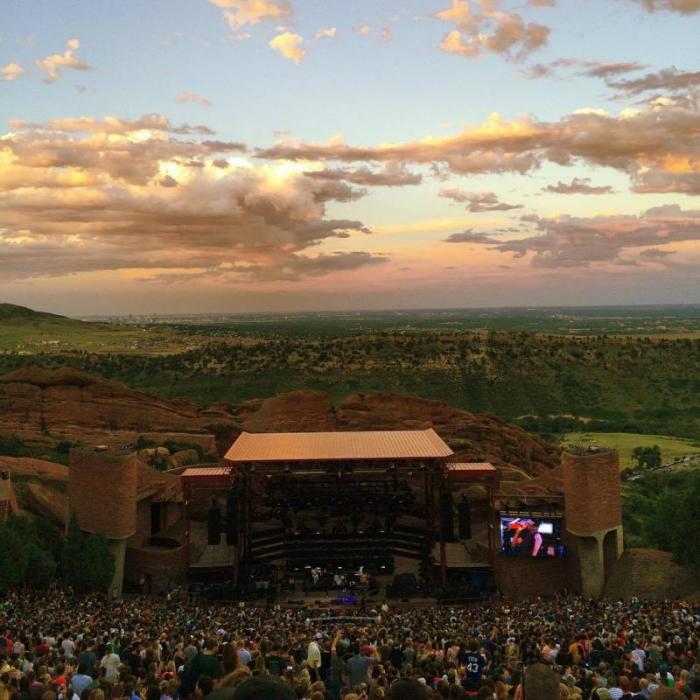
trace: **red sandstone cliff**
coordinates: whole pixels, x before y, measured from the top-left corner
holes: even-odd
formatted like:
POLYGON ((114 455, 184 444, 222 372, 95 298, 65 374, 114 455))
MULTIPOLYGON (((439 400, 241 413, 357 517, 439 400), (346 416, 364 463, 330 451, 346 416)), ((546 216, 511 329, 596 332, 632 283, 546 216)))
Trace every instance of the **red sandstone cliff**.
POLYGON ((253 432, 343 430, 417 429, 432 427, 455 451, 458 459, 465 461, 489 461, 500 469, 503 488, 509 493, 541 494, 561 489, 559 472, 560 450, 535 436, 495 418, 453 408, 446 403, 396 395, 351 395, 335 410, 327 393, 316 391, 296 391, 266 399, 249 401, 235 407, 220 403, 203 410, 187 400, 169 401, 156 398, 94 375, 67 368, 52 370, 25 368, 0 377, 0 434, 18 436, 32 447, 53 446, 61 440, 91 444, 123 445, 134 441, 139 434, 157 441, 170 439, 200 444, 207 450, 223 453, 242 430, 253 432))
POLYGON ((397 395, 353 395, 344 400, 335 412, 327 392, 307 391, 292 392, 267 399, 246 402, 232 412, 242 431, 256 432, 332 430, 376 430, 433 428, 450 446, 461 461, 489 461, 498 467, 509 492, 540 494, 562 489, 557 468, 560 461, 560 449, 523 430, 492 417, 472 413, 451 407, 447 403, 397 395))
POLYGON ((54 445, 62 439, 74 442, 115 445, 131 442, 140 434, 152 434, 153 439, 178 439, 199 444, 207 451, 215 451, 211 428, 219 417, 217 413, 201 411, 195 404, 184 400, 169 401, 161 400, 98 376, 65 367, 53 370, 29 367, 17 370, 0 377, 0 434, 15 435, 31 446, 54 445))

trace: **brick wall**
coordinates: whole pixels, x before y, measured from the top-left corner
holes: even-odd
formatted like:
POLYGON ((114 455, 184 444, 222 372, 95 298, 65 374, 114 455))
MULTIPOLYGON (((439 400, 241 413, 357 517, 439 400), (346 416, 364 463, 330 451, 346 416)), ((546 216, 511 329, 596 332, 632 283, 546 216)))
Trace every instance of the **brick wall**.
POLYGON ((613 450, 602 450, 595 452, 582 451, 578 452, 565 451, 562 456, 566 527, 572 532, 580 534, 589 534, 617 527, 622 522, 621 501, 621 492, 618 454, 613 450))

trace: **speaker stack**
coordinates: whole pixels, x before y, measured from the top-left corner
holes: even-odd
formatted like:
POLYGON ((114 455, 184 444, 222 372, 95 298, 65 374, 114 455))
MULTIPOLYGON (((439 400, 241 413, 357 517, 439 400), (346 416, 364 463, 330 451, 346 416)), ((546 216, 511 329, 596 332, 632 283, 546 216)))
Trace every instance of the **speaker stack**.
POLYGON ((471 539, 471 515, 469 502, 463 497, 462 501, 458 505, 458 526, 459 538, 463 540, 466 539, 471 539))
POLYGON ((233 485, 229 490, 227 497, 226 519, 225 523, 226 541, 227 545, 237 545, 239 516, 239 497, 237 488, 233 485))
POLYGON ((452 499, 449 493, 444 490, 440 495, 440 506, 441 528, 440 527, 441 539, 444 542, 454 541, 454 512, 452 499))
POLYGON ((221 539, 222 519, 221 510, 214 500, 208 511, 207 517, 208 535, 208 545, 216 545, 220 544, 221 539))

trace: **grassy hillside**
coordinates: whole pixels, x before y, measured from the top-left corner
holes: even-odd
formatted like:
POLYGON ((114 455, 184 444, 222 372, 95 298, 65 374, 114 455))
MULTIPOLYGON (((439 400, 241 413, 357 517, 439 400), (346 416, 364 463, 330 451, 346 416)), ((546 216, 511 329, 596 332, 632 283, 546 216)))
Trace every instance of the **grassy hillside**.
POLYGON ((562 439, 562 443, 584 447, 591 445, 599 445, 614 448, 619 452, 621 469, 637 465, 631 454, 636 446, 651 447, 658 444, 665 464, 679 458, 700 453, 700 444, 696 441, 668 436, 631 433, 581 432, 566 433, 562 439))
POLYGON ((182 347, 182 342, 172 331, 143 329, 138 327, 86 322, 10 304, 0 304, 0 352, 13 352, 25 355, 41 353, 61 353, 75 351, 106 352, 132 352, 175 351, 182 347))

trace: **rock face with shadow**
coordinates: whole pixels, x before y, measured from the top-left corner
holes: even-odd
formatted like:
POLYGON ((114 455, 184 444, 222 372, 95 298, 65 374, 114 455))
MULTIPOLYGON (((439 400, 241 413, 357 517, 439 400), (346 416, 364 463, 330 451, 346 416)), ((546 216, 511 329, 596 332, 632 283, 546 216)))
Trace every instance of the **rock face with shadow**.
MULTIPOLYGON (((189 401, 160 399, 94 375, 69 368, 47 369, 26 367, 0 377, 0 436, 19 438, 32 455, 39 455, 65 441, 86 446, 103 445, 121 447, 133 445, 140 436, 156 446, 169 441, 198 447, 206 454, 222 456, 241 432, 285 432, 425 429, 431 427, 454 449, 458 461, 489 461, 500 470, 502 487, 512 494, 542 495, 561 492, 560 449, 499 419, 454 408, 445 403, 406 396, 382 394, 349 396, 335 408, 327 392, 308 390, 291 392, 264 399, 251 400, 235 406, 220 402, 204 409, 189 401)), ((59 519, 59 483, 65 480, 65 466, 27 457, 5 459, 5 464, 25 486, 18 489, 23 507, 59 519)), ((194 462, 194 449, 178 453, 183 464, 194 462)))

